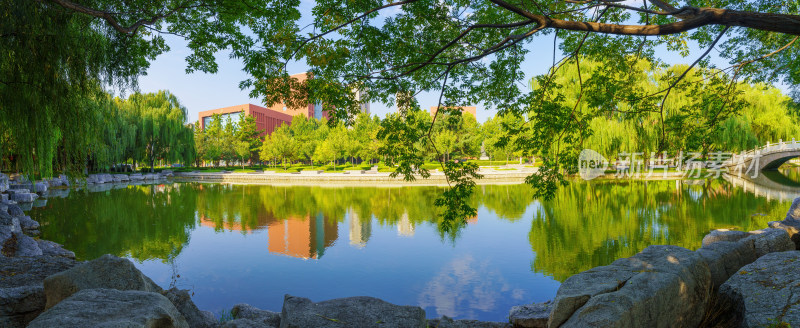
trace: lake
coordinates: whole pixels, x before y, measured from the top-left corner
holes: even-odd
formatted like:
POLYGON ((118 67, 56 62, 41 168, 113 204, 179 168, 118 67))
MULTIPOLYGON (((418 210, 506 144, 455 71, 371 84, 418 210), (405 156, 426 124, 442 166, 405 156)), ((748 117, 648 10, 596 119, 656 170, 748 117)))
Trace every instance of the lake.
MULTIPOLYGON (((84 261, 108 253, 132 259, 136 266, 165 289, 173 286, 190 290, 198 307, 218 314, 240 302, 280 312, 285 294, 307 297, 315 301, 358 295, 374 296, 396 304, 422 306, 430 319, 444 315, 456 318, 505 321, 511 306, 553 299, 561 281, 573 274, 635 254, 649 245, 668 244, 697 249, 707 231, 719 228, 750 230, 765 228, 768 221, 783 219, 792 199, 760 195, 724 179, 669 181, 575 181, 559 189, 553 200, 537 200, 527 185, 479 185, 471 202, 479 210, 461 230, 442 233, 438 227, 439 210, 433 204, 441 189, 436 187, 301 187, 188 183, 94 187, 92 191, 55 190, 28 213, 41 224, 41 237, 61 243, 84 261)), ((798 181, 797 168, 782 173, 785 180, 798 181)))

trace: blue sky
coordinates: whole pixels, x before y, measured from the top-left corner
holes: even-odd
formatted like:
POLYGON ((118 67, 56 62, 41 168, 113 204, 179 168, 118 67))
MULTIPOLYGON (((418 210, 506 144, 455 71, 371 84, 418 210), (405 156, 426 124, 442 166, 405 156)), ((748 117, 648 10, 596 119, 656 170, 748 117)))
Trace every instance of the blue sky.
MULTIPOLYGON (((217 108, 250 103, 263 106, 261 99, 251 99, 248 94, 250 90, 240 90, 238 84, 248 76, 242 71, 243 64, 238 60, 228 58, 228 51, 220 51, 216 56, 219 67, 218 73, 214 74, 197 73, 187 74, 185 70, 185 58, 190 52, 182 38, 170 35, 163 35, 171 49, 152 62, 146 76, 140 78, 139 88, 141 92, 154 92, 160 90, 168 90, 175 95, 188 110, 190 123, 196 121, 198 112, 217 108)), ((523 65, 527 80, 533 76, 546 73, 552 62, 553 41, 551 36, 535 38, 527 47, 533 50, 523 65)), ((674 53, 660 52, 667 55, 664 58, 670 64, 688 64, 694 61, 702 52, 693 47, 690 57, 683 58, 674 53)), ((419 102, 423 109, 436 105, 438 94, 429 93, 418 96, 419 102)), ((381 117, 395 110, 382 104, 371 103, 371 112, 381 117)), ((482 122, 494 115, 494 111, 488 110, 479 104, 474 104, 477 108, 477 119, 482 122)), ((291 74, 307 71, 307 66, 303 63, 289 63, 288 69, 291 74)), ((311 2, 303 1, 301 7, 306 8, 305 13, 310 11, 311 2)), ((301 26, 309 23, 305 16, 301 26)), ((719 62, 719 66, 726 67, 725 62, 719 62)), ((528 85, 520 85, 521 88, 528 88, 528 85)))

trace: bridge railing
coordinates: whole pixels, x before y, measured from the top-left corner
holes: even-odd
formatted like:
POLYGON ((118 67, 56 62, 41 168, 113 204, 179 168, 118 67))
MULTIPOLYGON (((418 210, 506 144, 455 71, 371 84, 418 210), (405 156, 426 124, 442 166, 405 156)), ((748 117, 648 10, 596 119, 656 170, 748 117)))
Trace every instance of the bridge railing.
POLYGON ((732 157, 729 161, 733 162, 737 160, 743 156, 746 158, 751 158, 757 155, 763 156, 774 153, 786 151, 799 150, 800 148, 800 141, 794 139, 793 137, 791 141, 784 141, 779 138, 779 142, 775 143, 767 142, 765 146, 758 147, 748 151, 743 152, 739 154, 734 153, 732 157))

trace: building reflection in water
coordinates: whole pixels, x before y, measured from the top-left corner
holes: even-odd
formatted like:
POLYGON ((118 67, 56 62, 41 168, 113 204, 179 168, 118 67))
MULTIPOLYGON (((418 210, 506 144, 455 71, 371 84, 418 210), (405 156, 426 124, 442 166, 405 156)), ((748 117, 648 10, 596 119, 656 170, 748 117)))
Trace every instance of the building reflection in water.
POLYGON ((349 217, 349 236, 350 244, 358 248, 362 248, 365 247, 372 233, 372 222, 371 218, 363 219, 351 208, 348 215, 349 217))
POLYGON ((335 220, 327 220, 321 213, 314 216, 309 216, 305 218, 292 217, 269 224, 268 228, 268 252, 278 254, 305 259, 318 259, 322 257, 326 248, 332 246, 338 238, 338 226, 335 220))
MULTIPOLYGON (((241 218, 236 218, 216 220, 203 216, 199 217, 202 226, 246 233, 252 233, 267 228, 267 250, 271 253, 306 259, 318 259, 323 256, 326 248, 333 246, 338 238, 338 226, 336 220, 328 220, 323 214, 300 216, 291 216, 285 219, 279 219, 267 213, 261 213, 255 223, 251 224, 242 223, 241 218)), ((367 230, 364 245, 369 237, 369 230, 367 230)), ((370 229, 369 222, 365 225, 370 229)))
POLYGON ((406 212, 402 214, 400 219, 397 223, 397 230, 399 236, 410 237, 414 236, 415 232, 415 228, 413 223, 409 219, 408 213, 406 212))

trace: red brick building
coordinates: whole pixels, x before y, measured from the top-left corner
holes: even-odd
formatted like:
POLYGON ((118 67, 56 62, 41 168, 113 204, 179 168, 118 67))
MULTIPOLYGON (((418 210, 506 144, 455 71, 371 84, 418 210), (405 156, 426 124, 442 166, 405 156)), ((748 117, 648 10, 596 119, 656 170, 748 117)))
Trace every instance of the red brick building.
POLYGON ((292 119, 291 115, 286 114, 255 105, 251 104, 246 104, 199 112, 199 119, 201 128, 204 129, 210 122, 212 115, 217 114, 221 115, 224 123, 229 118, 234 122, 238 122, 240 113, 244 112, 245 115, 250 115, 256 118, 256 125, 258 130, 262 131, 261 135, 270 134, 275 131, 278 127, 284 124, 290 124, 292 119))

